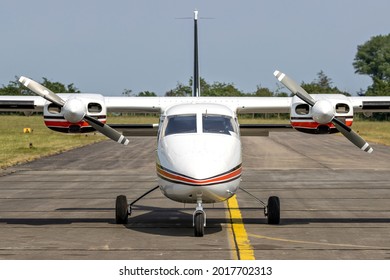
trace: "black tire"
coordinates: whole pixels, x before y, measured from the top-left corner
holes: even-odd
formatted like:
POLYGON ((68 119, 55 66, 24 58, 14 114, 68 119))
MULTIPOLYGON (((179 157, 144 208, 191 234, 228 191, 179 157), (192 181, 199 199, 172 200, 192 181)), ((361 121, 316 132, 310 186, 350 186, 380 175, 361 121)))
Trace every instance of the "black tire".
POLYGON ((275 196, 271 196, 268 200, 267 212, 268 214, 267 216, 268 224, 279 224, 280 222, 280 202, 279 197, 275 196))
POLYGON ((194 222, 195 222, 194 231, 195 237, 203 237, 204 235, 204 214, 201 212, 197 212, 199 213, 195 213, 194 222))
POLYGON ((116 197, 116 223, 119 224, 127 224, 128 220, 128 207, 127 200, 126 196, 122 195, 116 197))

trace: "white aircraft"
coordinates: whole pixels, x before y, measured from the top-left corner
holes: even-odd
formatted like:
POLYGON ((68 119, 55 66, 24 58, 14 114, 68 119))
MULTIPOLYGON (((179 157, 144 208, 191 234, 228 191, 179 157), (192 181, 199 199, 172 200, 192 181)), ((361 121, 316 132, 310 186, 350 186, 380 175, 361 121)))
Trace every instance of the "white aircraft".
MULTIPOLYGON (((369 144, 351 129, 354 112, 390 112, 390 97, 350 97, 334 94, 329 95, 323 94, 310 95, 290 78, 280 71, 273 72, 277 79, 292 92, 293 97, 201 97, 201 90, 199 84, 197 31, 198 11, 194 15, 194 80, 193 97, 110 97, 97 94, 56 94, 29 78, 21 77, 19 81, 39 96, 0 96, 0 111, 17 111, 29 114, 33 112, 43 112, 44 121, 47 127, 53 130, 65 133, 82 133, 96 130, 120 144, 128 145, 131 141, 106 123, 107 112, 155 112, 160 114, 157 135, 156 171, 158 178, 158 186, 154 188, 132 203, 128 204, 126 196, 120 194, 116 200, 116 223, 126 224, 133 204, 148 193, 159 187, 165 196, 175 201, 196 204, 193 219, 195 236, 203 236, 206 223, 206 215, 202 204, 221 202, 235 195, 240 186, 242 171, 241 135, 254 135, 259 126, 246 126, 242 131, 236 115, 244 113, 290 113, 291 127, 306 133, 325 134, 340 132, 359 148, 370 154, 373 150, 369 144)), ((269 224, 280 224, 280 199, 272 195, 264 206, 264 212, 269 224)), ((152 135, 154 127, 150 124, 148 131, 134 134, 152 135)))

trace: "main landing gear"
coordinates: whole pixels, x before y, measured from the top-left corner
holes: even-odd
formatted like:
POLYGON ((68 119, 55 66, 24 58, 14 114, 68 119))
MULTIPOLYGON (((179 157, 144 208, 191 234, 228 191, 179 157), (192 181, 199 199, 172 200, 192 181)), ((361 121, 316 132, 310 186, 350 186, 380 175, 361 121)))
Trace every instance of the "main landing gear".
POLYGON ((280 222, 280 202, 279 197, 275 196, 271 196, 268 200, 268 205, 265 207, 264 212, 267 219, 268 224, 279 224, 280 222))
POLYGON ((127 224, 128 220, 128 217, 131 213, 131 209, 127 202, 127 200, 126 196, 122 195, 118 195, 116 199, 116 214, 115 216, 117 225, 118 224, 127 224))
MULTIPOLYGON (((116 199, 115 216, 115 220, 117 224, 127 224, 129 215, 131 217, 132 206, 138 201, 150 193, 160 187, 157 186, 147 192, 132 202, 133 203, 128 204, 126 196, 120 194, 116 199)), ((267 224, 280 224, 280 201, 277 196, 273 196, 269 197, 267 205, 256 197, 244 189, 242 187, 241 190, 253 197, 263 205, 264 213, 267 218, 267 224)), ((194 233, 195 237, 200 237, 204 236, 204 229, 206 225, 206 214, 203 209, 202 202, 202 195, 198 193, 197 198, 197 205, 195 210, 193 214, 193 221, 194 233)))
POLYGON ((150 193, 159 188, 159 186, 157 186, 145 193, 141 196, 132 202, 132 203, 128 204, 127 199, 125 195, 121 195, 117 196, 116 201, 116 205, 115 210, 116 208, 115 216, 115 220, 117 224, 127 224, 128 220, 128 216, 131 216, 132 208, 133 205, 138 201, 150 193))
POLYGON ((249 192, 242 188, 239 188, 243 191, 254 198, 263 205, 262 209, 264 209, 264 214, 267 218, 267 223, 270 224, 280 224, 280 201, 279 197, 275 196, 272 196, 268 198, 268 203, 267 205, 262 201, 249 192))

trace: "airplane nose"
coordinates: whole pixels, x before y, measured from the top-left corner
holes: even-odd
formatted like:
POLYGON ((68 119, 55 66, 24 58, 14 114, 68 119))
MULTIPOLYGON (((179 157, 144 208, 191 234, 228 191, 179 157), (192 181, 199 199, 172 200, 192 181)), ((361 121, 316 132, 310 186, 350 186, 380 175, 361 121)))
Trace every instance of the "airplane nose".
POLYGON ((204 179, 209 178, 223 172, 226 160, 224 159, 226 156, 218 155, 217 157, 216 153, 200 153, 195 151, 191 154, 186 155, 182 159, 182 165, 183 171, 186 176, 191 177, 195 179, 204 179))
MULTIPOLYGON (((178 173, 198 180, 211 178, 224 173, 234 168, 241 163, 241 148, 240 141, 232 136, 216 135, 197 135, 198 137, 189 136, 188 141, 178 141, 175 143, 167 143, 170 152, 167 158, 169 162, 167 168, 171 168, 178 173)), ((174 141, 174 139, 170 139, 169 140, 174 141)))

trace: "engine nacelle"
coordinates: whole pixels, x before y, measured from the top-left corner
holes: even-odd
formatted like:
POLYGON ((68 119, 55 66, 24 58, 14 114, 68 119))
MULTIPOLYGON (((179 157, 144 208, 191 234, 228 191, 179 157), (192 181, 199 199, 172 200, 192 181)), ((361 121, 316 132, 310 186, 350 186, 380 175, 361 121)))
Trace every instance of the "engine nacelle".
POLYGON ((290 122, 293 128, 301 132, 315 134, 326 134, 339 132, 331 122, 332 118, 331 115, 333 115, 350 127, 353 122, 353 108, 352 104, 346 96, 339 94, 313 94, 312 97, 317 101, 313 108, 296 96, 293 97, 290 113, 290 122))
POLYGON ((62 108, 55 104, 51 103, 45 104, 43 112, 45 125, 49 128, 55 131, 65 133, 86 133, 95 131, 95 129, 82 119, 85 114, 98 119, 101 123, 106 123, 107 111, 103 96, 96 94, 59 94, 66 102, 62 108))

